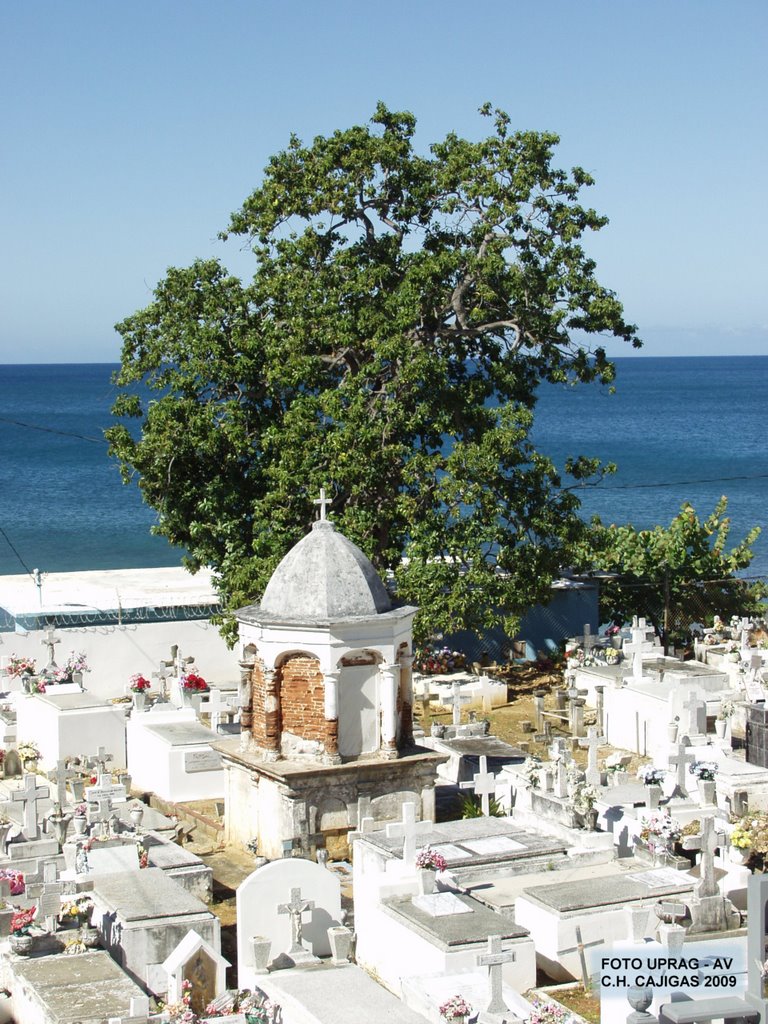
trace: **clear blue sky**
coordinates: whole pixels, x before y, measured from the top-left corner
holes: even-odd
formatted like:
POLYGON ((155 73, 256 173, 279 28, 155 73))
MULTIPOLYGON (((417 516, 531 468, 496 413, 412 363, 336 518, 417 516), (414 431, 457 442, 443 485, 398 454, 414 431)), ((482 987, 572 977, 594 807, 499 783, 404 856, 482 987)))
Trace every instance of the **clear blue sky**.
POLYGON ((559 163, 586 166, 598 179, 589 199, 612 223, 589 242, 603 282, 617 291, 647 342, 646 355, 768 354, 766 222, 768 4, 763 0, 480 0, 389 0, 385 3, 286 0, 133 0, 129 3, 74 0, 5 1, 0 15, 0 362, 118 361, 120 344, 112 324, 148 302, 166 267, 217 253, 233 271, 248 271, 244 255, 215 237, 259 180, 262 168, 294 131, 305 139, 368 120, 379 97, 392 108, 413 110, 419 121, 418 142, 424 148, 450 130, 478 138, 488 126, 475 112, 485 99, 509 111, 514 126, 560 133, 559 163))

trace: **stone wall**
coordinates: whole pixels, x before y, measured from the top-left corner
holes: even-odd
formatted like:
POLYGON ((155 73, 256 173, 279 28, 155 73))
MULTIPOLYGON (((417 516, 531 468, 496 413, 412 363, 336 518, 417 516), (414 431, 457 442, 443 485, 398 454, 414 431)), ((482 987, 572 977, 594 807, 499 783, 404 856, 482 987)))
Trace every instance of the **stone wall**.
POLYGON ((280 668, 280 698, 282 725, 282 730, 305 740, 314 741, 324 744, 327 736, 327 724, 324 713, 324 683, 317 659, 303 655, 294 655, 285 660, 280 668))

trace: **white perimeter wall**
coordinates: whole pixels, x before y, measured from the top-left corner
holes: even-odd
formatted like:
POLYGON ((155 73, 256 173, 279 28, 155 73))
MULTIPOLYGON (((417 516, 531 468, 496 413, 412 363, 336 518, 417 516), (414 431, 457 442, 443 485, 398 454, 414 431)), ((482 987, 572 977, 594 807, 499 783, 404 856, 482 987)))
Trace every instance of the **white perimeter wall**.
MULTIPOLYGON (((238 650, 229 650, 216 627, 203 619, 122 625, 86 626, 57 628, 55 634, 62 641, 56 645, 55 655, 58 665, 64 664, 70 651, 85 651, 91 671, 84 676, 83 686, 105 700, 125 694, 130 676, 139 672, 151 680, 153 691, 159 686, 150 674, 158 669, 161 660, 170 658, 170 647, 177 643, 183 656, 194 655, 198 670, 208 683, 225 688, 236 688, 239 680, 238 650)), ((44 630, 35 630, 24 635, 12 632, 0 632, 0 670, 5 666, 10 655, 24 655, 36 659, 38 669, 44 667, 47 661, 47 648, 43 646, 44 630)))

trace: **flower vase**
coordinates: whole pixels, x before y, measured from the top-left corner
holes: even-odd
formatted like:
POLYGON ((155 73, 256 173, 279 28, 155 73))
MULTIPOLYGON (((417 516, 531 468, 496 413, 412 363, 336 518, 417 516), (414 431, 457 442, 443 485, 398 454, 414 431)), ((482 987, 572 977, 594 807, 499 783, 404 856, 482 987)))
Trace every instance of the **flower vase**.
POLYGON ((702 806, 710 806, 716 803, 716 781, 699 780, 699 789, 700 801, 702 806))
POLYGON ((717 718, 719 719, 715 719, 715 730, 717 738, 724 739, 727 729, 727 722, 725 719, 721 719, 717 718))
POLYGON ((81 778, 69 778, 69 787, 74 800, 77 803, 82 802, 84 797, 84 780, 81 778))
POLYGON ((9 832, 12 826, 11 821, 6 823, 0 824, 0 854, 5 855, 6 849, 6 843, 9 832))
POLYGON ((584 816, 587 830, 592 831, 597 831, 597 825, 599 814, 598 810, 593 807, 587 810, 584 816))
POLYGON ((73 825, 75 834, 80 835, 85 835, 87 828, 87 818, 83 815, 77 815, 73 817, 73 825))
POLYGON ((98 930, 94 927, 86 925, 80 928, 80 940, 86 949, 96 949, 100 944, 100 939, 98 930))
POLYGON ((729 858, 732 863, 743 866, 747 864, 751 856, 752 851, 750 847, 741 848, 734 846, 729 846, 729 858))
POLYGON ((417 868, 416 871, 419 894, 422 895, 432 894, 435 890, 436 871, 431 868, 417 868))
POLYGON ((34 937, 29 934, 13 933, 10 938, 10 945, 13 952, 20 956, 30 956, 34 945, 34 937))
POLYGON ((129 813, 132 822, 135 828, 139 828, 143 819, 144 813, 144 808, 143 804, 139 804, 131 806, 129 813))
POLYGON ((134 691, 132 695, 133 703, 133 707, 136 712, 144 712, 146 701, 146 694, 142 691, 134 691))
POLYGON ((267 974, 272 940, 267 937, 258 935, 250 937, 250 943, 253 960, 254 974, 261 975, 267 974))
POLYGON ((23 761, 23 768, 26 773, 35 774, 37 773, 38 765, 38 758, 29 758, 24 760, 23 761))
POLYGON ((77 671, 73 672, 70 680, 76 684, 82 686, 82 682, 83 676, 82 672, 77 671))
POLYGON ((668 725, 668 741, 671 743, 675 743, 677 739, 678 731, 678 722, 670 722, 668 725))

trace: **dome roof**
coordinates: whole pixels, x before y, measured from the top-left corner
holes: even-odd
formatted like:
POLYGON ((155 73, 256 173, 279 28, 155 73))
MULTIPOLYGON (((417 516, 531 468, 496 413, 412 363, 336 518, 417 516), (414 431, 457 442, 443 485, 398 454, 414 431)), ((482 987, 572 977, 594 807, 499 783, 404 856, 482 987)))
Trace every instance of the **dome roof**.
POLYGON ((273 574, 265 590, 259 609, 259 613, 291 621, 335 620, 354 617, 371 617, 391 610, 391 601, 381 580, 371 562, 359 548, 338 532, 330 521, 322 519, 315 522, 311 531, 288 552, 273 574))

